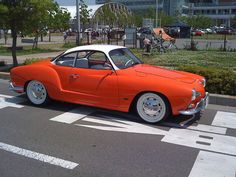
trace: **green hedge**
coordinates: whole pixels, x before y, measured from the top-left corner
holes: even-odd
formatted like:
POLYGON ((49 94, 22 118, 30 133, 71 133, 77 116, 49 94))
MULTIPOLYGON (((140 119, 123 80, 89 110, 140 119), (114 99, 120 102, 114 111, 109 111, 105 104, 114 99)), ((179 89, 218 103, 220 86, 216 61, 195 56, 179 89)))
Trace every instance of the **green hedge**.
POLYGON ((31 59, 26 59, 23 64, 23 65, 27 65, 37 62, 44 60, 48 60, 48 58, 44 59, 46 58, 33 58, 31 59))
POLYGON ((205 77, 207 81, 206 90, 211 93, 221 94, 230 95, 236 95, 236 73, 231 70, 225 69, 213 68, 209 68, 197 66, 183 66, 178 68, 180 70, 189 72, 197 74, 205 77))
POLYGON ((5 64, 6 66, 5 61, 0 61, 0 66, 5 66, 5 64))

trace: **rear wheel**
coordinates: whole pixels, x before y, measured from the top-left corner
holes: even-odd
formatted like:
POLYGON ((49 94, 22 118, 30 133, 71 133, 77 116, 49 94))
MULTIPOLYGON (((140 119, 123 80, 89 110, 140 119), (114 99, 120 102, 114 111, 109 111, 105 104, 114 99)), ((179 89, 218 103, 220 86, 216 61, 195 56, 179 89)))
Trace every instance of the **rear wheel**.
POLYGON ((29 101, 35 105, 41 105, 46 104, 49 100, 49 99, 46 88, 45 87, 41 82, 34 80, 33 80, 29 82, 26 88, 26 93, 29 100, 29 101))
POLYGON ((162 96, 155 93, 151 93, 151 92, 149 93, 145 93, 141 95, 138 99, 136 103, 136 110, 139 116, 145 121, 149 123, 156 123, 168 117, 170 113, 169 105, 166 99, 162 96))

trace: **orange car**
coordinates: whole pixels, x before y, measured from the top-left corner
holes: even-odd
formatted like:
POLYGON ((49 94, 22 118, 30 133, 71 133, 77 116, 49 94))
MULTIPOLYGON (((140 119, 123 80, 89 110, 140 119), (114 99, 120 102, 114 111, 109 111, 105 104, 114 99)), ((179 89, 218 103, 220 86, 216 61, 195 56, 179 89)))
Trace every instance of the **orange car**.
POLYGON ((127 112, 131 110, 136 110, 136 113, 145 121, 151 123, 155 123, 160 121, 171 115, 176 115, 181 114, 188 115, 192 115, 200 111, 206 107, 208 100, 208 93, 206 93, 204 88, 206 83, 204 78, 198 75, 179 71, 170 70, 154 66, 144 64, 127 48, 121 46, 103 45, 91 45, 76 47, 68 50, 51 60, 43 61, 29 65, 17 67, 11 70, 11 76, 10 89, 20 93, 26 92, 29 101, 36 105, 42 105, 47 103, 50 99, 80 104, 127 112))

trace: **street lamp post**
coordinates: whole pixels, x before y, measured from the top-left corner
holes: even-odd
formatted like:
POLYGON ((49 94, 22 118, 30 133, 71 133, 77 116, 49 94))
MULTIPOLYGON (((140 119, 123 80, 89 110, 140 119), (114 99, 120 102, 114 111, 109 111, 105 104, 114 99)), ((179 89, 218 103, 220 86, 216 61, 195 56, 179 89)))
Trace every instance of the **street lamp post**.
POLYGON ((77 20, 76 18, 77 26, 77 40, 76 41, 78 47, 80 44, 80 27, 81 29, 80 24, 80 11, 79 10, 80 0, 76 0, 76 14, 77 20))

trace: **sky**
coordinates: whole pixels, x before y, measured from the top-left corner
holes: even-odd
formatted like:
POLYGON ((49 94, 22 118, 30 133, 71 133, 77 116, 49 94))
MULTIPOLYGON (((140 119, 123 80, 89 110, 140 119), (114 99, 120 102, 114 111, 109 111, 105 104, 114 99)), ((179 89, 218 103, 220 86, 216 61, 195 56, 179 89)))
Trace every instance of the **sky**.
MULTIPOLYGON (((75 5, 76 4, 76 0, 56 0, 54 1, 59 2, 57 3, 61 6, 68 6, 75 5)), ((83 1, 87 2, 88 5, 95 4, 95 0, 85 0, 83 1)))

